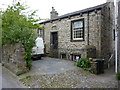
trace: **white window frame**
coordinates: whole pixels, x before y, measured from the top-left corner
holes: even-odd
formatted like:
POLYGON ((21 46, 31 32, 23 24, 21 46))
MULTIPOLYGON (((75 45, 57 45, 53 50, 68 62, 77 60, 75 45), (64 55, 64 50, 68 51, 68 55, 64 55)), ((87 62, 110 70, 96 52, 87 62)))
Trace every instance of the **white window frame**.
POLYGON ((84 19, 79 19, 79 20, 72 21, 72 40, 84 40, 84 19), (74 24, 75 22, 82 22, 82 27, 79 27, 79 28, 74 28, 74 24), (75 37, 75 31, 80 31, 79 33, 82 33, 80 35, 81 38, 77 38, 77 33, 75 37), (77 29, 80 29, 80 30, 77 30, 77 29), (81 29, 83 29, 81 30, 81 29), (75 29, 76 29, 76 30, 75 29), (76 37, 76 38, 75 38, 76 37))

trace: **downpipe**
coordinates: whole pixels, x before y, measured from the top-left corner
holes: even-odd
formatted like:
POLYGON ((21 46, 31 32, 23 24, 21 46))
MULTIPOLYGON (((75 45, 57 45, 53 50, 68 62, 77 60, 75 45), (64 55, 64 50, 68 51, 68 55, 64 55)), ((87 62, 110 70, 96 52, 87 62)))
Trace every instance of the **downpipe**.
POLYGON ((118 32, 116 30, 115 35, 115 71, 117 74, 118 70, 118 32))
POLYGON ((114 0, 115 12, 115 71, 117 74, 118 70, 118 30, 117 32, 118 28, 118 24, 117 22, 118 14, 118 0, 114 0))

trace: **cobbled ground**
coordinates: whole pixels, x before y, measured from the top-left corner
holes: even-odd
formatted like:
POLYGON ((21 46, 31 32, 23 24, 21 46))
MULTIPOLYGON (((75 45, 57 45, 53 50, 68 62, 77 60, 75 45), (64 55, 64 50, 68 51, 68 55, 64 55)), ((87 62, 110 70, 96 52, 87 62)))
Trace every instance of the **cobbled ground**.
POLYGON ((85 71, 81 68, 77 68, 73 70, 70 70, 63 72, 52 74, 36 75, 30 75, 24 78, 20 79, 20 83, 21 82, 25 85, 31 88, 117 88, 118 86, 118 81, 116 80, 114 75, 110 76, 112 75, 105 76, 107 75, 101 74, 103 75, 96 75, 91 73, 87 71, 85 71))

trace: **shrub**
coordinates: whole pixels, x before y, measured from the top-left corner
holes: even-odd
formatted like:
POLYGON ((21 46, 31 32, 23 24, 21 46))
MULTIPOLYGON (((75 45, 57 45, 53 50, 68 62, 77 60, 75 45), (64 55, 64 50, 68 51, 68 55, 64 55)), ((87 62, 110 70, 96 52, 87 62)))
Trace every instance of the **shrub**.
POLYGON ((120 80, 120 72, 117 72, 116 75, 116 79, 119 80, 120 80))
POLYGON ((87 71, 91 72, 92 73, 93 72, 90 66, 90 60, 89 60, 86 58, 80 58, 76 64, 75 65, 82 68, 87 71))
POLYGON ((90 61, 86 58, 80 58, 77 63, 76 65, 79 67, 80 67, 85 69, 90 67, 90 61))
POLYGON ((8 8, 4 11, 2 13, 2 44, 5 45, 3 44, 16 43, 22 43, 24 45, 25 51, 24 58, 25 58, 27 63, 27 67, 30 69, 32 65, 31 55, 32 49, 32 48, 35 44, 35 39, 37 35, 35 31, 34 30, 34 29, 41 28, 39 24, 34 24, 38 21, 39 21, 38 19, 34 19, 34 18, 36 11, 30 12, 31 13, 25 13, 25 11, 27 8, 19 2, 14 2, 12 6, 8 6, 8 8), (27 16, 25 15, 27 14, 27 16))

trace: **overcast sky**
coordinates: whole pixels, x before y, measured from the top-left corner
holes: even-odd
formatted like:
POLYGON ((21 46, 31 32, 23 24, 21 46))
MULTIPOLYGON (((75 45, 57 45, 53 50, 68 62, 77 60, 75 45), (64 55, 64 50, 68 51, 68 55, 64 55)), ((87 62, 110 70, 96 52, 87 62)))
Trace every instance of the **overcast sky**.
MULTIPOLYGON (((26 2, 27 6, 31 7, 30 8, 30 10, 38 10, 37 15, 41 18, 43 19, 50 18, 50 12, 52 9, 53 6, 55 9, 59 14, 59 16, 62 15, 72 12, 76 11, 90 7, 92 7, 106 2, 106 0, 22 0, 20 1, 26 2)), ((6 8, 6 6, 11 4, 13 0, 0 0, 0 8, 6 8)))

